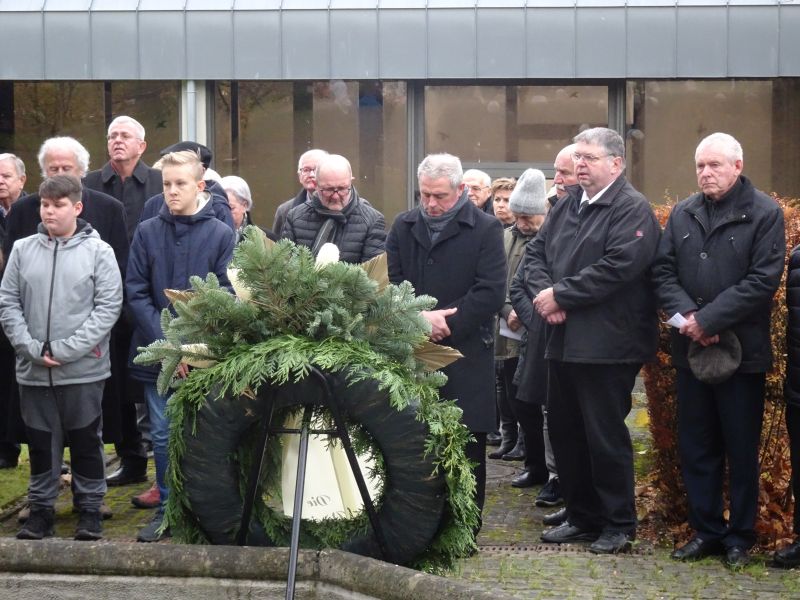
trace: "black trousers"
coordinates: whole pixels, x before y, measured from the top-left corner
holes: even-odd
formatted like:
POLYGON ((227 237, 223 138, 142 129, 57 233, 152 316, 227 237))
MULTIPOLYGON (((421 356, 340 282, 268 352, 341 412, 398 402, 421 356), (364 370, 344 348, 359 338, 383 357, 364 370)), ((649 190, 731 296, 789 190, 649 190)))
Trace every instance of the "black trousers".
MULTIPOLYGON (((473 470, 476 480, 475 501, 481 514, 485 501, 486 477, 486 438, 487 434, 484 432, 471 432, 475 439, 473 442, 468 442, 465 448, 466 458, 475 463, 473 470)), ((482 522, 479 516, 479 524, 475 533, 479 530, 482 522)))
POLYGON ((495 361, 496 391, 496 400, 498 413, 499 429, 502 436, 502 444, 516 444, 518 436, 518 421, 513 409, 512 402, 516 396, 517 388, 513 381, 518 362, 518 356, 506 359, 495 361))
POLYGON ((581 528, 594 531, 623 532, 634 535, 637 525, 634 491, 633 456, 630 435, 624 420, 631 408, 631 393, 641 364, 596 364, 572 363, 550 360, 548 366, 548 425, 569 522, 581 528))
POLYGON ((530 472, 541 478, 548 478, 548 472, 545 457, 544 434, 543 430, 544 422, 541 405, 522 401, 515 397, 513 404, 513 408, 520 425, 526 448, 526 457, 524 462, 525 470, 530 472))
POLYGON ((795 535, 800 536, 800 406, 791 404, 787 404, 786 409, 786 426, 788 431, 790 443, 790 456, 792 471, 792 490, 794 498, 794 531, 795 535))
POLYGON ((689 524, 702 540, 719 539, 726 547, 739 546, 750 548, 755 542, 754 528, 758 505, 759 473, 758 453, 763 415, 765 378, 765 373, 742 374, 736 373, 724 383, 712 386, 699 381, 689 369, 677 368, 678 421, 678 442, 682 473, 688 496, 689 524), (726 459, 729 473, 730 515, 727 525, 723 513, 723 481, 726 459))

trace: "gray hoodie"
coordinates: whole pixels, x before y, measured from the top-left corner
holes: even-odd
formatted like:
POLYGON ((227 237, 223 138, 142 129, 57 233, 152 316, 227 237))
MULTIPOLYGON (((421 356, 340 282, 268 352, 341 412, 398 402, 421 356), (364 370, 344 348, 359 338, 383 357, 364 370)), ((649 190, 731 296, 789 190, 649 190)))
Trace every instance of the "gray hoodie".
POLYGON ((17 354, 16 363, 17 380, 20 384, 36 386, 79 384, 104 380, 110 376, 109 345, 110 331, 120 313, 123 297, 121 277, 113 251, 85 221, 78 219, 78 229, 72 237, 64 239, 51 239, 41 223, 37 234, 18 240, 13 247, 0 288, 0 323, 17 354), (63 366, 46 368, 42 358, 46 349, 63 366))

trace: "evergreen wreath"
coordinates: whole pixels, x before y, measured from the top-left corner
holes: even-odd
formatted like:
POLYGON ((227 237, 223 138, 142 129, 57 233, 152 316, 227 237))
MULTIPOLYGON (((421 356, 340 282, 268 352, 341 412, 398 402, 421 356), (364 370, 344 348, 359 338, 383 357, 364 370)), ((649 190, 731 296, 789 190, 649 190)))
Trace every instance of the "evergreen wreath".
MULTIPOLYGON (((370 379, 388 394, 390 405, 398 411, 411 407, 429 431, 424 450, 445 477, 448 493, 442 525, 430 547, 409 565, 430 572, 444 572, 453 568, 457 559, 473 553, 479 512, 474 501, 475 479, 464 449, 471 435, 461 421, 462 411, 450 400, 439 399, 438 390, 447 378, 437 370, 460 356, 456 351, 429 342, 430 326, 419 312, 434 307, 435 298, 415 295, 410 283, 388 284, 385 254, 362 265, 327 261, 320 255, 316 262, 309 249, 284 240, 274 244, 257 227, 248 226, 231 262, 231 279, 238 296, 229 293, 211 272, 206 278, 192 277, 190 291, 167 290, 174 312, 164 309, 160 319, 165 338, 140 349, 136 364, 162 364, 157 386, 162 394, 175 387, 167 406, 170 426, 168 483, 170 490, 165 519, 176 539, 191 543, 210 543, 194 518, 184 491, 184 476, 177 467, 186 453, 186 437, 194 434, 197 412, 205 403, 244 395, 254 400, 263 385, 277 386, 304 380, 313 366, 345 378, 351 384, 370 379), (196 366, 185 380, 178 379, 175 374, 180 361, 196 366)), ((279 490, 280 465, 279 436, 272 436, 265 453, 262 486, 268 502, 259 497, 254 512, 264 529, 277 544, 288 545, 290 519, 269 507, 279 490)), ((303 521, 302 544, 307 547, 335 546, 369 527, 364 511, 348 519, 328 519, 318 522, 303 521)), ((357 423, 347 423, 357 451, 372 455, 380 475, 383 461, 357 423)), ((234 459, 238 464, 242 489, 252 458, 255 435, 249 435, 234 459)))

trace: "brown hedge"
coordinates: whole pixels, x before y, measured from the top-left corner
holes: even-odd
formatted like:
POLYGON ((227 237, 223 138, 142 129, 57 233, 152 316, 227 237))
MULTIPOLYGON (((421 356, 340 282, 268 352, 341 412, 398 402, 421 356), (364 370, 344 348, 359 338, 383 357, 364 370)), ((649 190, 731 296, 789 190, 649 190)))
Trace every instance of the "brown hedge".
MULTIPOLYGON (((756 528, 759 546, 764 550, 770 550, 792 540, 792 508, 788 435, 785 428, 783 386, 786 358, 785 345, 786 317, 784 272, 780 287, 776 293, 772 316, 772 342, 775 361, 773 369, 767 376, 767 389, 760 452, 761 465, 759 510, 756 528)), ((677 448, 675 380, 675 369, 671 366, 668 326, 663 325, 663 317, 657 362, 645 366, 643 373, 647 396, 654 455, 653 472, 645 492, 640 494, 645 505, 643 522, 657 523, 660 530, 663 525, 674 541, 684 541, 690 533, 686 523, 687 514, 685 489, 683 485, 677 448)), ((800 200, 772 197, 783 208, 786 222, 786 260, 792 248, 800 243, 800 200)), ((666 223, 671 207, 662 205, 653 207, 662 225, 666 223)))

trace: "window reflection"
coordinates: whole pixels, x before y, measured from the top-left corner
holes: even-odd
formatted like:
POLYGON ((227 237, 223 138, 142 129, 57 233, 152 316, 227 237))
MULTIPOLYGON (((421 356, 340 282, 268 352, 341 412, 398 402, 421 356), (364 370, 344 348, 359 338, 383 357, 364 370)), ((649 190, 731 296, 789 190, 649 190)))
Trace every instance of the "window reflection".
POLYGON ((238 174, 249 182, 254 198, 254 222, 271 226, 276 207, 285 200, 295 196, 299 189, 296 171, 298 157, 308 149, 319 148, 346 156, 351 163, 357 191, 386 216, 388 222, 407 207, 406 174, 406 86, 404 82, 367 82, 333 80, 312 82, 218 82, 215 92, 215 163, 221 174, 238 174))
POLYGON ((799 83, 795 80, 777 79, 773 80, 673 81, 637 81, 628 83, 627 133, 628 153, 628 173, 635 186, 653 202, 681 199, 697 191, 694 163, 694 151, 702 138, 716 131, 728 132, 739 140, 744 150, 744 172, 759 189, 794 197, 800 194, 800 174, 793 163, 800 152, 800 142, 796 134, 800 119, 799 83))
POLYGON ((90 169, 100 168, 108 160, 106 140, 107 122, 122 113, 138 119, 146 129, 148 146, 144 160, 150 164, 157 159, 159 149, 179 140, 179 121, 178 117, 180 89, 178 82, 121 81, 114 82, 0 82, 0 147, 15 153, 25 162, 28 178, 25 190, 30 193, 38 188, 41 178, 36 156, 43 141, 49 137, 65 135, 75 137, 87 148, 91 157, 90 169))
POLYGON ((490 162, 552 163, 555 156, 582 128, 605 125, 608 121, 608 90, 606 86, 588 86, 425 86, 425 152, 447 152, 457 155, 466 163, 490 162))

